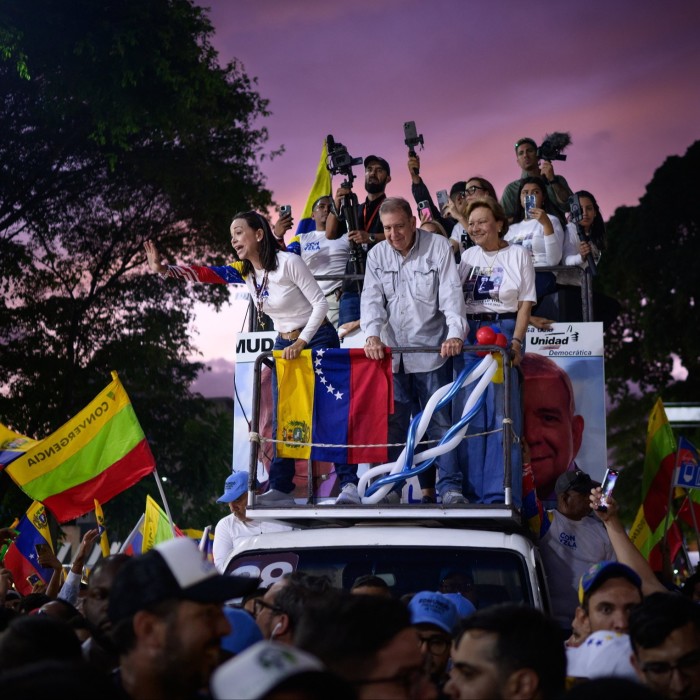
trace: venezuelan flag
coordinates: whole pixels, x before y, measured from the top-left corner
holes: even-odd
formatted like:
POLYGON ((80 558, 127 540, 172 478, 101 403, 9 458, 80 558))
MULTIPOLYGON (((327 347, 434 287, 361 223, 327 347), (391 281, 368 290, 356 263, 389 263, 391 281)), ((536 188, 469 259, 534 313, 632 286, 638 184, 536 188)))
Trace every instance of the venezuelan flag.
POLYGON ((151 472, 155 467, 155 461, 127 394, 116 373, 112 372, 113 381, 85 408, 56 431, 10 464, 6 471, 20 488, 32 498, 43 503, 56 517, 59 522, 65 522, 93 510, 95 497, 103 504, 151 472))
POLYGON ((53 549, 45 510, 42 504, 35 501, 29 508, 16 527, 20 534, 8 548, 3 560, 3 565, 12 572, 16 588, 23 596, 32 592, 32 586, 26 578, 32 574, 38 574, 45 584, 49 582, 53 573, 53 569, 41 567, 38 563, 38 556, 35 545, 48 545, 53 549))
POLYGON ((38 441, 31 439, 13 431, 0 423, 0 468, 4 467, 21 456, 28 450, 37 444, 38 441))
POLYGON ((312 217, 312 212, 313 204, 319 197, 331 195, 331 176, 326 166, 326 162, 328 157, 327 145, 324 139, 324 141, 314 182, 310 192, 300 220, 297 227, 296 234, 297 235, 316 230, 316 226, 312 217))
POLYGON ((277 412, 278 426, 277 438, 285 443, 278 443, 278 452, 281 456, 339 463, 384 462, 387 458, 388 415, 393 411, 393 381, 390 352, 380 361, 368 359, 362 349, 321 349, 302 352, 300 358, 293 360, 283 360, 279 351, 275 351, 279 396, 277 412), (296 442, 323 444, 312 448, 293 444, 296 442), (383 445, 380 447, 348 447, 348 445, 383 445))

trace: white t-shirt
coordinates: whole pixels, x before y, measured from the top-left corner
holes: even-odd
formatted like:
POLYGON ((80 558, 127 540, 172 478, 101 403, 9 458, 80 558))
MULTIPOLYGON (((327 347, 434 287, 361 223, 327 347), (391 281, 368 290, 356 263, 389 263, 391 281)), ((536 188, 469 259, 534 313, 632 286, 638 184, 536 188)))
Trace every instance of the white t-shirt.
POLYGON ((218 521, 215 529, 213 547, 214 565, 220 573, 224 573, 225 566, 233 550, 247 538, 265 533, 289 531, 293 529, 291 526, 273 521, 266 521, 253 519, 243 522, 232 513, 218 521))
MULTIPOLYGON (((341 275, 345 274, 346 266, 351 250, 347 234, 335 239, 327 239, 325 231, 316 231, 300 234, 292 239, 288 247, 291 248, 296 239, 298 239, 301 255, 313 275, 331 275, 336 274, 341 275)), ((326 296, 332 291, 341 286, 342 279, 335 280, 316 280, 326 296)))
POLYGON ((486 252, 479 246, 471 246, 462 255, 458 269, 465 296, 467 313, 506 313, 517 312, 519 300, 536 302, 535 277, 532 259, 528 252, 521 246, 510 245, 495 252, 486 252))
POLYGON ((553 235, 545 236, 543 226, 536 219, 529 219, 510 225, 504 239, 513 244, 521 245, 531 253, 535 267, 559 265, 562 259, 564 239, 564 232, 560 222, 556 217, 548 214, 549 219, 551 220, 554 231, 553 235))
POLYGON ((564 627, 570 627, 578 602, 578 587, 580 578, 591 565, 604 560, 616 560, 615 554, 604 526, 593 514, 576 521, 568 518, 555 509, 546 513, 552 524, 538 543, 548 581, 553 617, 564 627))

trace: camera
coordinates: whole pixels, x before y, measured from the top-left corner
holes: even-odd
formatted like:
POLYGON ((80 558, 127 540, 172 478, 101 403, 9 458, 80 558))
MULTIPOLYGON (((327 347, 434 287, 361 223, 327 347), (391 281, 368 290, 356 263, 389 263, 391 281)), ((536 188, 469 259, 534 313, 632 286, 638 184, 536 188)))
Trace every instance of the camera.
POLYGON ((291 215, 291 205, 282 205, 280 208, 280 218, 282 218, 288 215, 291 215))
POLYGON ((570 221, 573 223, 578 223, 582 220, 583 216, 582 209, 580 203, 579 198, 577 194, 573 194, 568 198, 568 202, 570 209, 570 221))
POLYGON ((549 161, 558 160, 565 161, 568 157, 561 152, 571 144, 571 138, 569 132, 554 132, 551 134, 546 134, 545 137, 537 151, 537 157, 549 161))
POLYGON ((334 175, 342 174, 347 178, 351 184, 354 177, 352 171, 352 167, 356 165, 361 165, 363 161, 361 157, 355 158, 349 155, 347 148, 342 144, 335 141, 333 135, 328 135, 326 139, 328 154, 326 165, 327 169, 334 175))
MULTIPOLYGON (((415 122, 413 121, 404 122, 404 143, 409 149, 409 156, 415 157, 416 155, 415 147, 419 145, 423 146, 424 142, 423 135, 418 135, 415 122)), ((414 168, 415 175, 419 174, 419 168, 414 168)))

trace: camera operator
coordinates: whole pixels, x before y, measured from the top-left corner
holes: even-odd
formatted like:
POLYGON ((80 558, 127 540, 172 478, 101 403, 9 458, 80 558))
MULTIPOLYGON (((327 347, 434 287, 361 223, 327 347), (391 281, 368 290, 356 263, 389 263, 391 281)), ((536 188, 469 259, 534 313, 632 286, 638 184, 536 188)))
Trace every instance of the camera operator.
POLYGON ((518 140, 515 145, 516 160, 521 169, 521 178, 506 185, 501 199, 501 203, 510 222, 512 222, 518 203, 518 196, 523 179, 530 177, 540 177, 545 181, 549 203, 546 212, 560 218, 565 213, 569 211, 568 199, 573 193, 566 180, 560 175, 555 175, 551 160, 544 159, 538 154, 541 150, 533 139, 526 137, 518 140))
MULTIPOLYGON (((358 230, 348 231, 348 239, 352 243, 369 247, 384 239, 384 231, 379 214, 379 207, 386 197, 385 190, 387 184, 391 181, 390 166, 386 160, 375 155, 370 155, 364 159, 366 200, 360 205, 358 215, 358 230)), ((359 327, 360 313, 359 297, 363 282, 355 280, 345 280, 342 287, 338 324, 341 329, 347 333, 359 327)), ((348 229, 343 221, 339 221, 335 213, 331 211, 326 222, 326 234, 329 239, 340 238, 348 229)), ((340 211, 343 197, 351 190, 341 186, 336 192, 334 201, 336 212, 340 211)), ((345 274, 355 274, 354 263, 350 260, 345 274)), ((363 270, 366 252, 362 248, 358 253, 361 257, 361 267, 363 270)))

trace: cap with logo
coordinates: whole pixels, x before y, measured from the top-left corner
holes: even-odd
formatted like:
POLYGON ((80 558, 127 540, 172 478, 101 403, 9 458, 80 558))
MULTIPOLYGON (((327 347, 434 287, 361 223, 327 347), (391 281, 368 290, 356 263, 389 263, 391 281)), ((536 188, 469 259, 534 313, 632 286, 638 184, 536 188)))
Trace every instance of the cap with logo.
POLYGON ((410 613, 412 625, 423 624, 431 624, 451 635, 459 619, 457 608, 453 602, 443 593, 428 591, 423 591, 415 594, 409 603, 408 608, 410 613))
POLYGON ((601 561, 591 566, 580 578, 578 591, 579 603, 583 604, 585 595, 593 593, 598 588, 609 579, 616 578, 621 578, 625 579, 641 590, 641 580, 638 574, 628 566, 616 561, 601 561))
POLYGON ((248 491, 248 476, 247 472, 234 472, 225 481, 224 493, 217 500, 218 503, 229 503, 237 499, 242 495, 248 491))

